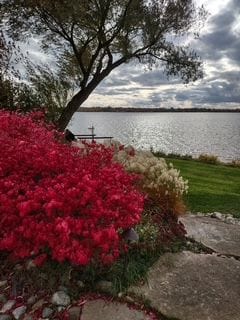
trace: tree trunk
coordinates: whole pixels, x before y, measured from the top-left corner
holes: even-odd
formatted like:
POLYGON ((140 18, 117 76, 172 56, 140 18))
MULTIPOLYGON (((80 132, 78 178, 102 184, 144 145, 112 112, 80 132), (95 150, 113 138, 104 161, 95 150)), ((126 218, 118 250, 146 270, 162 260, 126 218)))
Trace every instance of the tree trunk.
POLYGON ((89 91, 85 89, 86 90, 81 90, 76 94, 73 97, 69 102, 63 111, 57 123, 58 128, 62 131, 64 131, 66 128, 73 115, 78 109, 85 100, 87 100, 88 97, 91 92, 87 92, 89 91))
POLYGON ((63 111, 59 119, 57 124, 58 128, 62 131, 64 131, 67 126, 73 115, 78 109, 82 104, 85 100, 86 101, 89 96, 103 79, 114 69, 115 65, 112 65, 112 66, 104 70, 94 78, 92 80, 84 89, 82 89, 76 94, 73 97, 69 102, 63 111))

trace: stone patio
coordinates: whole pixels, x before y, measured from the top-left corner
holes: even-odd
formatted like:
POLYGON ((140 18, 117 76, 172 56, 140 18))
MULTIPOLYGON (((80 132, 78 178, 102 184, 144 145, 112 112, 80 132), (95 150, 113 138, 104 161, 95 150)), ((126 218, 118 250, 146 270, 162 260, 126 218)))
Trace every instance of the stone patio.
POLYGON ((150 305, 160 312, 168 318, 174 318, 184 320, 240 320, 240 262, 234 259, 219 257, 215 255, 203 254, 197 254, 186 251, 185 252, 174 254, 168 253, 162 256, 150 270, 148 276, 148 282, 141 286, 129 288, 129 292, 150 301, 150 305))

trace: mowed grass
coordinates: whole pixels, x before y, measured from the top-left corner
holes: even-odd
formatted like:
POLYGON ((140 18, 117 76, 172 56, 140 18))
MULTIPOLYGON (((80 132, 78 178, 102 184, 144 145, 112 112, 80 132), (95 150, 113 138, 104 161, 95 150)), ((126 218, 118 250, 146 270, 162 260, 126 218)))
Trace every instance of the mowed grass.
POLYGON ((174 167, 180 170, 182 176, 189 181, 189 192, 185 199, 188 209, 192 212, 212 212, 216 211, 227 214, 229 213, 236 217, 240 218, 240 168, 236 168, 220 165, 213 165, 190 160, 170 159, 165 159, 169 162, 173 163, 174 167))

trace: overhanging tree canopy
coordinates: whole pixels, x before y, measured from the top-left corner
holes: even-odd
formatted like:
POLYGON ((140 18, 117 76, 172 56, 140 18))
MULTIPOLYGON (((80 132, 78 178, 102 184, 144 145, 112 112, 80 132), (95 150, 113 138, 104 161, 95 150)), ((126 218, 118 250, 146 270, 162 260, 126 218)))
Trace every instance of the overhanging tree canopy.
POLYGON ((179 75, 185 83, 202 77, 201 61, 194 51, 187 47, 177 45, 174 38, 188 34, 195 23, 205 16, 203 9, 195 7, 193 0, 56 0, 2 0, 0 10, 1 19, 9 35, 16 40, 22 40, 32 36, 39 36, 44 49, 53 53, 57 60, 58 69, 56 71, 57 77, 63 77, 73 83, 78 89, 64 109, 58 121, 59 129, 65 129, 73 114, 104 78, 108 76, 110 72, 122 64, 134 60, 151 65, 159 63, 164 66, 167 75, 179 75))
POLYGON ((0 31, 0 109, 2 108, 12 110, 12 111, 17 110, 25 111, 26 112, 30 110, 35 106, 39 105, 40 100, 37 94, 34 94, 27 84, 18 82, 16 81, 20 76, 19 72, 12 66, 18 64, 22 57, 20 50, 13 42, 7 40, 4 35, 2 31, 0 31))

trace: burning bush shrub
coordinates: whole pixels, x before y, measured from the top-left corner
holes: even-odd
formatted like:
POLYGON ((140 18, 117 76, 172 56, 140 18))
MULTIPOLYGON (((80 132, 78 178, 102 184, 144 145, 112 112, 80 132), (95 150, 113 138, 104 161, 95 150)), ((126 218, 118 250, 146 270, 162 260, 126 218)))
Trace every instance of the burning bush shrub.
POLYGON ((78 265, 86 265, 93 261, 99 261, 104 264, 112 263, 119 255, 122 245, 120 233, 124 230, 132 227, 139 222, 143 206, 143 196, 135 188, 136 175, 126 173, 120 164, 115 163, 112 159, 113 155, 112 150, 102 145, 89 145, 86 152, 80 149, 61 142, 62 137, 60 133, 44 123, 40 113, 33 113, 25 116, 15 113, 0 111, 0 140, 1 144, 0 165, 0 250, 8 251, 15 257, 20 258, 35 257, 36 264, 42 264, 48 256, 60 262, 66 260, 78 265))

